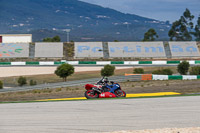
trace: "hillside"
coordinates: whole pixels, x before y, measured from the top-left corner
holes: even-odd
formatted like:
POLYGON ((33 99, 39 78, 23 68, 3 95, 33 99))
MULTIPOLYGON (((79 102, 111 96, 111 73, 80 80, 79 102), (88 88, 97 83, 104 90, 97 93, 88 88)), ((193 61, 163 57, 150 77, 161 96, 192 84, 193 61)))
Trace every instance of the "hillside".
POLYGON ((171 26, 167 23, 152 19, 146 18, 131 14, 125 14, 112 9, 106 8, 99 6, 83 2, 76 0, 1 0, 0 9, 0 33, 29 33, 33 34, 33 41, 41 41, 45 37, 50 37, 56 35, 61 35, 62 41, 66 41, 66 29, 71 29, 70 36, 71 34, 71 40, 78 41, 111 41, 115 40, 128 41, 132 41, 141 40, 145 32, 150 28, 155 28, 159 35, 161 40, 166 40, 168 31, 171 26))

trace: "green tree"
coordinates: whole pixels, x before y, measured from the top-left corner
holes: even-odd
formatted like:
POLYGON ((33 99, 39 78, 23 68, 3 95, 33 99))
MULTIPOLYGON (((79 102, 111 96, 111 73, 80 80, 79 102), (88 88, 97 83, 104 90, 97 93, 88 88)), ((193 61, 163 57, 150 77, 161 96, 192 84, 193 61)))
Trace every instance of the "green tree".
POLYGON ((144 34, 144 38, 143 41, 155 41, 155 39, 159 37, 155 30, 155 29, 152 28, 150 29, 144 34))
POLYGON ((172 75, 173 73, 174 72, 170 69, 163 69, 161 70, 156 70, 152 72, 152 74, 165 75, 172 75))
POLYGON ((186 75, 188 71, 190 66, 189 62, 185 61, 184 61, 177 66, 177 71, 182 75, 186 75))
POLYGON ((196 41, 200 41, 200 17, 199 15, 197 22, 196 27, 195 25, 195 29, 194 36, 196 37, 196 41))
POLYGON ((29 82, 30 86, 38 85, 37 84, 37 82, 32 80, 30 80, 30 84, 29 82))
POLYGON ((192 67, 190 71, 190 75, 200 75, 200 66, 196 66, 192 67))
POLYGON ((60 42, 61 40, 59 36, 56 36, 52 38, 52 41, 55 42, 60 42))
POLYGON ((45 38, 44 37, 43 42, 52 42, 52 38, 47 37, 49 38, 45 38))
POLYGON ((3 89, 3 83, 4 82, 0 81, 0 89, 3 89))
POLYGON ((54 36, 53 38, 47 37, 49 38, 45 38, 44 37, 43 42, 60 42, 61 40, 59 36, 54 36))
POLYGON ((63 78, 64 81, 67 81, 67 77, 73 74, 74 72, 74 67, 72 65, 68 64, 63 64, 59 66, 58 66, 56 71, 55 69, 55 74, 61 78, 63 78))
POLYGON ((109 65, 105 65, 103 69, 101 69, 101 76, 107 76, 108 77, 114 75, 115 67, 116 66, 109 65))
POLYGON ((144 74, 144 69, 142 68, 135 68, 133 71, 134 74, 144 74))
POLYGON ((168 34, 170 38, 170 41, 191 41, 192 39, 192 35, 193 23, 192 21, 194 17, 190 12, 189 9, 186 9, 184 13, 183 12, 183 16, 181 16, 179 20, 175 21, 172 25, 171 29, 169 30, 168 34))
POLYGON ((20 76, 18 80, 18 84, 19 86, 23 86, 23 85, 27 84, 27 81, 25 77, 20 76))

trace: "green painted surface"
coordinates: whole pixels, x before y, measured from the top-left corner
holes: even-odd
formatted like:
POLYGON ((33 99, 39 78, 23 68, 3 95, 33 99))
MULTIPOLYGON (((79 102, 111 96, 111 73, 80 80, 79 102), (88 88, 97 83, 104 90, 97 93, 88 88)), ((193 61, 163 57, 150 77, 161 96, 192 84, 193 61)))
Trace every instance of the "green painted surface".
MULTIPOLYGON (((79 64, 96 64, 96 61, 79 61, 79 64)), ((125 61, 111 61, 111 64, 122 64, 123 66, 124 62, 125 61)), ((139 64, 152 64, 152 61, 139 61, 139 64)), ((167 61, 167 64, 178 64, 182 61, 167 61)), ((39 65, 39 62, 26 62, 26 65, 39 65)), ((0 62, 0 65, 11 65, 11 62, 0 62)), ((64 63, 64 62, 55 61, 54 64, 55 65, 65 64, 64 63)), ((195 63, 196 64, 200 64, 200 60, 196 60, 195 63)))
POLYGON ((54 65, 59 65, 64 64, 64 62, 54 62, 54 65))
POLYGON ((197 75, 197 79, 200 79, 200 75, 197 75))
POLYGON ((179 61, 167 61, 167 64, 179 64, 181 62, 179 61))
POLYGON ((26 62, 26 65, 39 65, 39 62, 26 62))
POLYGON ((124 64, 124 61, 111 61, 111 64, 124 64))
POLYGON ((11 65, 11 62, 0 62, 0 65, 11 65))
POLYGON ((197 60, 196 59, 195 64, 200 64, 200 60, 197 60))
POLYGON ((79 61, 79 64, 96 64, 96 61, 79 61))
POLYGON ((139 64, 152 64, 152 61, 139 61, 139 64))
POLYGON ((168 75, 168 79, 171 80, 182 80, 182 78, 183 80, 182 75, 168 75))

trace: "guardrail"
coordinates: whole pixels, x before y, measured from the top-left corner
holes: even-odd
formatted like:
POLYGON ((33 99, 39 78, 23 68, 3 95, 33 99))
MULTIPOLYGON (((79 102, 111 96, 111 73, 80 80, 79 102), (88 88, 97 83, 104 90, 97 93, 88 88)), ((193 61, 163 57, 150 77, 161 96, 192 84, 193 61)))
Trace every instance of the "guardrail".
MULTIPOLYGON (((0 66, 57 66, 66 63, 73 65, 99 65, 103 66, 108 64, 111 65, 170 65, 175 64, 175 65, 180 63, 183 61, 65 61, 61 62, 55 61, 40 61, 36 62, 0 62, 0 66)), ((190 60, 188 61, 190 65, 199 64, 200 64, 200 60, 190 60)))
POLYGON ((152 75, 152 80, 189 80, 200 79, 200 75, 152 75))
MULTIPOLYGON (((148 74, 137 74, 139 75, 141 76, 141 80, 191 80, 200 79, 200 75, 160 75, 148 74)), ((125 76, 129 76, 138 75, 136 74, 125 74, 125 76)))

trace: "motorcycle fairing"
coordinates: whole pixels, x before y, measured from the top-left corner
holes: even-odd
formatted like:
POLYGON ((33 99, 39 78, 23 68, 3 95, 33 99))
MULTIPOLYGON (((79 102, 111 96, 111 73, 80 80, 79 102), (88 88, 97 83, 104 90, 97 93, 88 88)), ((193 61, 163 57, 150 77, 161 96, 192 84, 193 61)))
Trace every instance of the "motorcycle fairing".
POLYGON ((103 93, 99 94, 99 98, 115 98, 116 97, 115 94, 114 94, 110 92, 101 92, 103 93))

